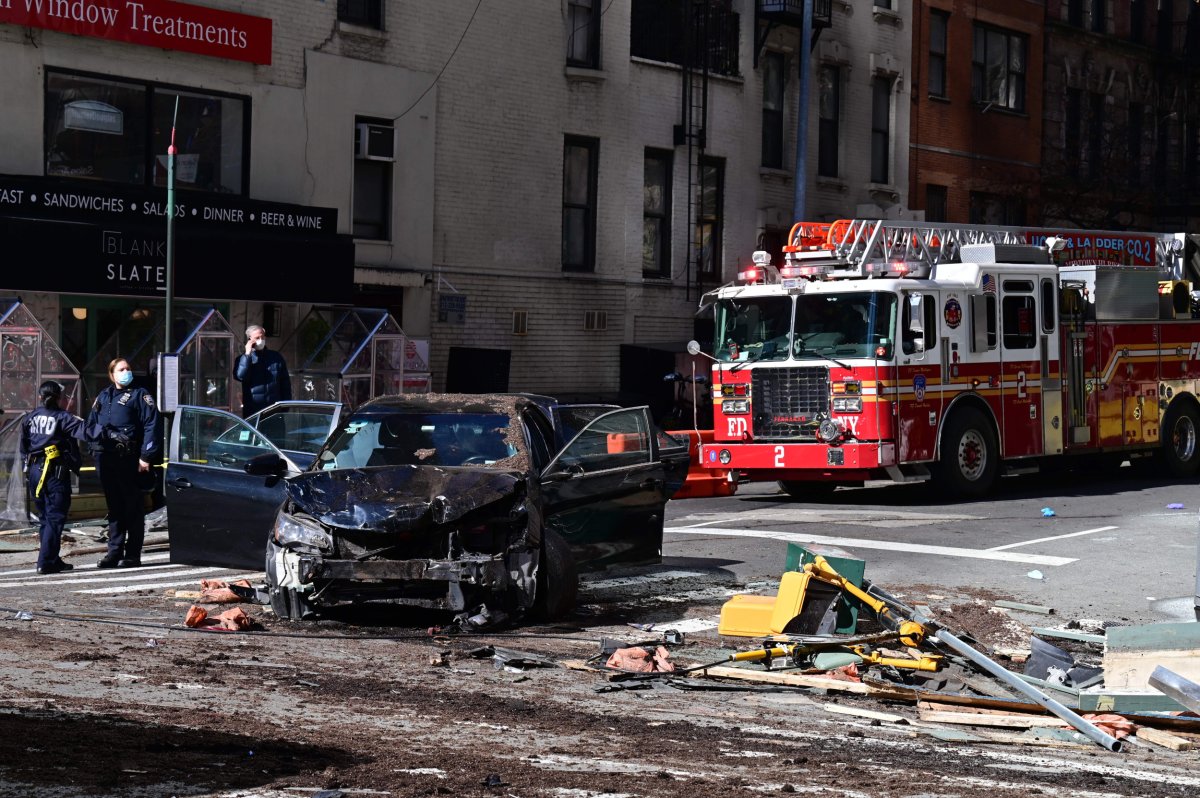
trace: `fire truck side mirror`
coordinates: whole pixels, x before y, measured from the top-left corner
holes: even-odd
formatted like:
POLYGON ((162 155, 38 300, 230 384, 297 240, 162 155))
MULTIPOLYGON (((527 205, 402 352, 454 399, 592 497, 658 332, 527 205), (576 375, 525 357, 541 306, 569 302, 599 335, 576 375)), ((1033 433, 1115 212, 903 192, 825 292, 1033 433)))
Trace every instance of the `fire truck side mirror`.
POLYGON ((907 308, 905 340, 911 343, 914 354, 925 352, 923 300, 923 295, 912 293, 907 295, 907 308))

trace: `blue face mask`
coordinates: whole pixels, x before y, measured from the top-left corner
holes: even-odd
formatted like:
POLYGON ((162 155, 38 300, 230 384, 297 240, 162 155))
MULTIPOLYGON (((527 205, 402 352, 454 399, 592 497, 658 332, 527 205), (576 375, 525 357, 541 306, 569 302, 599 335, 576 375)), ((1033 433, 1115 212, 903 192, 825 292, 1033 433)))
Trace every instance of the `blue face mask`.
POLYGON ((133 373, 130 371, 125 371, 117 374, 117 384, 121 387, 127 387, 133 380, 133 373))

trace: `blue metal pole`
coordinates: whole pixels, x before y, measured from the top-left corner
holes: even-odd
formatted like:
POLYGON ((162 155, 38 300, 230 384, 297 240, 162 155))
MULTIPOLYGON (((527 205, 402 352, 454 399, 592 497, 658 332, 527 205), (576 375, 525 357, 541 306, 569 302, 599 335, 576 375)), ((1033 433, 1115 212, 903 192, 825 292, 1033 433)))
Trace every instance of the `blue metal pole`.
POLYGON ((794 178, 793 222, 804 220, 806 216, 808 125, 810 97, 810 83, 811 59, 810 44, 812 37, 813 0, 804 0, 803 13, 803 20, 798 58, 799 62, 799 94, 797 114, 796 156, 794 178))
POLYGON ((175 192, 175 160, 176 152, 175 139, 179 100, 178 94, 176 97, 167 162, 167 224, 166 239, 165 334, 164 352, 170 353, 172 349, 172 333, 174 252, 175 192))

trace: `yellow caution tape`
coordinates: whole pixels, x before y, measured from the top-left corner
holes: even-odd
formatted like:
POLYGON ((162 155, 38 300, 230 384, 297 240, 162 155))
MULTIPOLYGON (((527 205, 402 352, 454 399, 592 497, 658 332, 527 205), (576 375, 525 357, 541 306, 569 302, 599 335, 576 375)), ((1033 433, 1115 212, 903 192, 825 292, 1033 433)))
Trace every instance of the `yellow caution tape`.
POLYGON ((45 458, 37 487, 34 493, 35 498, 40 497, 43 489, 44 484, 47 474, 50 469, 52 461, 61 455, 57 446, 52 444, 45 447, 44 452, 45 458))

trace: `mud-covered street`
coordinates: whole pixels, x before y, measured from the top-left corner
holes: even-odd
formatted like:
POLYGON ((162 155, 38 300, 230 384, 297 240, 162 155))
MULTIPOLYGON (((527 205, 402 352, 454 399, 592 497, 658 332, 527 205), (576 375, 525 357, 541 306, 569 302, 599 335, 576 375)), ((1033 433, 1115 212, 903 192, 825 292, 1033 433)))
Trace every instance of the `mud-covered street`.
MULTIPOLYGON (((662 636, 625 625, 662 616, 655 597, 603 588, 584 592, 585 603, 570 623, 485 635, 432 634, 410 613, 381 612, 303 624, 277 622, 265 607, 247 607, 260 630, 248 634, 185 630, 179 623, 191 601, 151 589, 85 615, 67 617, 32 605, 5 608, 0 625, 5 642, 0 673, 0 795, 305 796, 317 795, 714 796, 735 792, 873 796, 957 795, 1169 796, 1194 794, 1200 782, 1194 754, 1135 744, 1114 755, 1096 746, 1047 741, 966 743, 937 741, 910 704, 811 690, 679 679, 697 690, 657 683, 646 689, 622 689, 600 672, 562 668, 504 669, 470 653, 489 644, 565 661, 592 658, 605 634, 632 642, 662 636), (829 705, 901 714, 908 722, 885 722, 831 712, 829 705), (19 621, 11 609, 23 609, 33 618, 19 621)), ((674 616, 718 612, 721 592, 738 585, 659 582, 654 593, 699 597, 669 606, 674 616)), ((679 664, 710 661, 726 652, 713 630, 689 634, 672 655, 679 664)), ((992 637, 1012 634, 1007 623, 990 623, 980 597, 958 596, 941 600, 966 622, 983 617, 992 637)))

